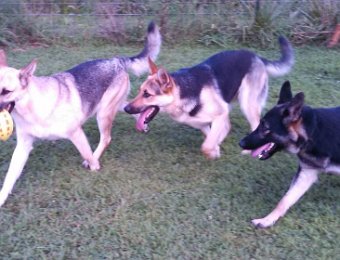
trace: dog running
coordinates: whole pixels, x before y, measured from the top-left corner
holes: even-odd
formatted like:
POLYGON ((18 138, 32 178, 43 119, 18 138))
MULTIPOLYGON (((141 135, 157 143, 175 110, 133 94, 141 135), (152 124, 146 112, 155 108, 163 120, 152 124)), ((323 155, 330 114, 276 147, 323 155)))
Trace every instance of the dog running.
POLYGON ((252 156, 264 160, 269 158, 278 151, 285 150, 293 154, 296 154, 299 160, 299 166, 297 172, 292 181, 289 189, 273 211, 264 218, 255 219, 251 222, 257 227, 265 228, 274 225, 279 218, 284 216, 290 207, 296 203, 303 195, 317 180, 320 172, 340 174, 340 107, 330 108, 312 108, 304 104, 304 95, 301 91, 293 97, 290 84, 288 81, 282 85, 277 105, 267 112, 262 119, 257 129, 240 141, 241 149, 252 149, 252 156))
POLYGON ((234 99, 238 99, 243 112, 253 130, 259 125, 261 111, 267 97, 269 76, 281 76, 287 74, 294 64, 294 56, 292 46, 286 38, 278 37, 281 50, 281 59, 274 61, 270 61, 257 55, 253 52, 245 50, 224 51, 216 54, 199 64, 189 68, 183 68, 170 74, 163 68, 158 68, 152 60, 149 60, 150 74, 141 86, 138 94, 125 108, 126 112, 132 114, 140 114, 135 127, 140 131, 147 131, 149 122, 153 119, 160 110, 169 114, 173 119, 202 131, 205 136, 201 149, 206 158, 213 159, 220 157, 220 145, 230 130, 229 114, 231 109, 230 104, 234 99))
POLYGON ((35 60, 23 68, 17 69, 8 66, 5 51, 0 51, 0 104, 2 108, 11 109, 16 128, 17 143, 0 194, 0 206, 2 206, 11 192, 16 181, 21 174, 30 152, 33 148, 33 144, 36 139, 54 140, 59 139, 69 139, 76 147, 84 160, 83 165, 93 171, 100 170, 99 158, 111 141, 111 134, 112 124, 118 110, 122 109, 130 89, 128 70, 138 75, 148 70, 148 58, 156 59, 160 51, 161 39, 159 29, 152 21, 148 27, 144 48, 138 55, 131 57, 113 57, 109 59, 100 59, 88 61, 66 71, 49 76, 38 77, 33 75, 36 69, 37 61, 35 60), (100 133, 100 142, 93 153, 82 128, 86 120, 95 115, 100 133))

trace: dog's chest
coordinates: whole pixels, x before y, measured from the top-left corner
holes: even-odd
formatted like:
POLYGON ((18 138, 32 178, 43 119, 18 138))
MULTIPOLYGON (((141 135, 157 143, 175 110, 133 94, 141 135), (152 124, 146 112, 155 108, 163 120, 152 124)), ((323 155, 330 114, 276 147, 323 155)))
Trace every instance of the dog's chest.
POLYGON ((335 174, 340 175, 340 165, 335 163, 331 161, 329 157, 319 157, 304 153, 300 153, 299 156, 300 162, 301 162, 309 167, 320 169, 322 172, 335 174))
POLYGON ((13 117, 15 122, 16 128, 20 131, 16 131, 24 134, 28 134, 37 138, 44 139, 53 140, 61 138, 68 138, 68 136, 71 132, 82 124, 82 118, 72 115, 63 114, 61 113, 57 114, 53 114, 48 118, 43 119, 38 115, 33 113, 27 114, 22 115, 17 113, 13 113, 13 117))
POLYGON ((218 116, 225 113, 229 113, 229 106, 216 91, 211 88, 204 88, 201 93, 200 97, 197 97, 197 99, 185 99, 180 100, 167 109, 168 114, 175 120, 181 123, 186 124, 195 128, 200 128, 209 124, 218 116))

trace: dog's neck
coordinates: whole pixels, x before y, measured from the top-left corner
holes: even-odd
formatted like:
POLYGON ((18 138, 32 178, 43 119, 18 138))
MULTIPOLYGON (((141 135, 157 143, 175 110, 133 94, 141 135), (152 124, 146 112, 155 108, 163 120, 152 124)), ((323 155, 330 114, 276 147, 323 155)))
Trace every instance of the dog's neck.
POLYGON ((188 89, 187 83, 185 79, 181 73, 175 72, 170 74, 170 78, 172 86, 172 91, 174 98, 173 102, 162 109, 175 119, 183 114, 183 113, 189 116, 195 116, 201 107, 200 103, 198 98, 195 98, 191 96, 187 96, 188 89))
POLYGON ((49 77, 40 77, 32 76, 29 81, 27 85, 20 95, 16 98, 15 103, 14 113, 15 117, 20 117, 29 120, 27 117, 30 115, 36 115, 36 117, 42 119, 48 117, 51 112, 48 108, 54 106, 48 106, 47 104, 55 103, 58 99, 59 92, 57 88, 54 88, 48 85, 48 81, 52 79, 49 77), (50 91, 46 91, 48 87, 50 91), (53 89, 53 91, 50 90, 53 89))
POLYGON ((322 152, 323 151, 321 147, 318 147, 318 144, 313 140, 317 140, 318 137, 316 135, 320 134, 318 127, 318 121, 319 119, 313 108, 305 106, 302 113, 302 118, 305 131, 306 135, 305 138, 301 138, 298 143, 300 150, 298 156, 302 162, 309 166, 318 168, 322 169, 326 169, 330 164, 331 160, 327 154, 322 152))
POLYGON ((198 111, 199 111, 200 107, 198 100, 191 99, 187 99, 183 100, 180 97, 180 91, 179 87, 175 84, 172 91, 173 91, 174 98, 173 102, 166 106, 162 108, 163 111, 169 114, 172 118, 176 119, 176 118, 185 114, 189 116, 195 116, 198 111))

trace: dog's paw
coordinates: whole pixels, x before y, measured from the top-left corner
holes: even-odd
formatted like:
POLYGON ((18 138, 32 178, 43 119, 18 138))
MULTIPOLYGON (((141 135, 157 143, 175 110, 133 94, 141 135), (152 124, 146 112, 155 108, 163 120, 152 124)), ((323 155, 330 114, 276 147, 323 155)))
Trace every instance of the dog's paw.
POLYGON ((5 202, 7 198, 8 197, 1 196, 0 199, 0 207, 2 207, 5 202))
POLYGON ((212 160, 217 159, 221 156, 220 153, 220 148, 218 145, 217 147, 213 149, 209 149, 205 148, 202 147, 202 151, 206 158, 212 160))
POLYGON ((251 154, 251 150, 242 150, 241 153, 243 155, 250 155, 251 154))
POLYGON ((278 219, 274 219, 266 217, 264 218, 258 219, 254 219, 250 222, 257 228, 267 228, 273 226, 277 220, 278 219))
POLYGON ((84 160, 82 164, 84 168, 89 169, 92 171, 96 171, 100 170, 100 165, 98 161, 95 162, 91 164, 86 160, 84 160))

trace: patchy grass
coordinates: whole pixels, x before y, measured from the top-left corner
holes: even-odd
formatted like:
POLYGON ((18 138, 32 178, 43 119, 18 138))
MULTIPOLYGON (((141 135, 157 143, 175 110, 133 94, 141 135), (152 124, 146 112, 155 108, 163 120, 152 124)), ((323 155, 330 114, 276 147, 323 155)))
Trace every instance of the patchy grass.
MULTIPOLYGON (((275 155, 270 161, 262 162, 240 155, 239 140, 247 133, 249 126, 236 105, 232 114, 232 132, 223 144, 223 155, 218 161, 208 161, 200 154, 200 145, 203 139, 199 131, 173 122, 165 115, 160 115, 150 124, 151 130, 148 134, 137 133, 134 129, 134 120, 128 114, 119 114, 112 132, 113 141, 101 160, 103 169, 97 173, 89 172, 81 167, 81 157, 69 141, 37 142, 23 174, 16 184, 14 191, 0 211, 0 258, 5 259, 218 259, 335 259, 339 254, 340 223, 339 219, 340 179, 333 176, 322 176, 319 183, 304 196, 275 227, 267 230, 256 230, 250 224, 250 219, 267 214, 276 204, 286 190, 297 167, 297 161, 293 156, 283 153, 275 155)), ((340 60, 338 51, 312 47, 296 48, 297 63, 294 70, 289 76, 270 81, 271 88, 267 108, 275 104, 280 86, 284 79, 290 79, 295 92, 304 90, 308 104, 316 106, 331 106, 340 104, 340 60)), ((94 58, 108 57, 115 54, 134 54, 140 47, 118 47, 106 45, 102 46, 84 46, 75 48, 57 47, 32 49, 24 52, 12 51, 9 55, 9 63, 16 67, 23 66, 36 56, 39 60, 38 75, 44 75, 66 69, 80 62, 94 58)), ((220 50, 216 48, 206 48, 194 46, 165 46, 157 63, 171 70, 193 64, 220 50)), ((1 183, 4 178, 15 143, 15 136, 8 141, 0 144, 1 183)), ((93 147, 97 144, 99 136, 94 119, 84 126, 93 147)), ((277 58, 279 53, 275 50, 258 51, 267 58, 277 58)), ((131 97, 145 76, 139 79, 132 77, 133 90, 131 97)))

